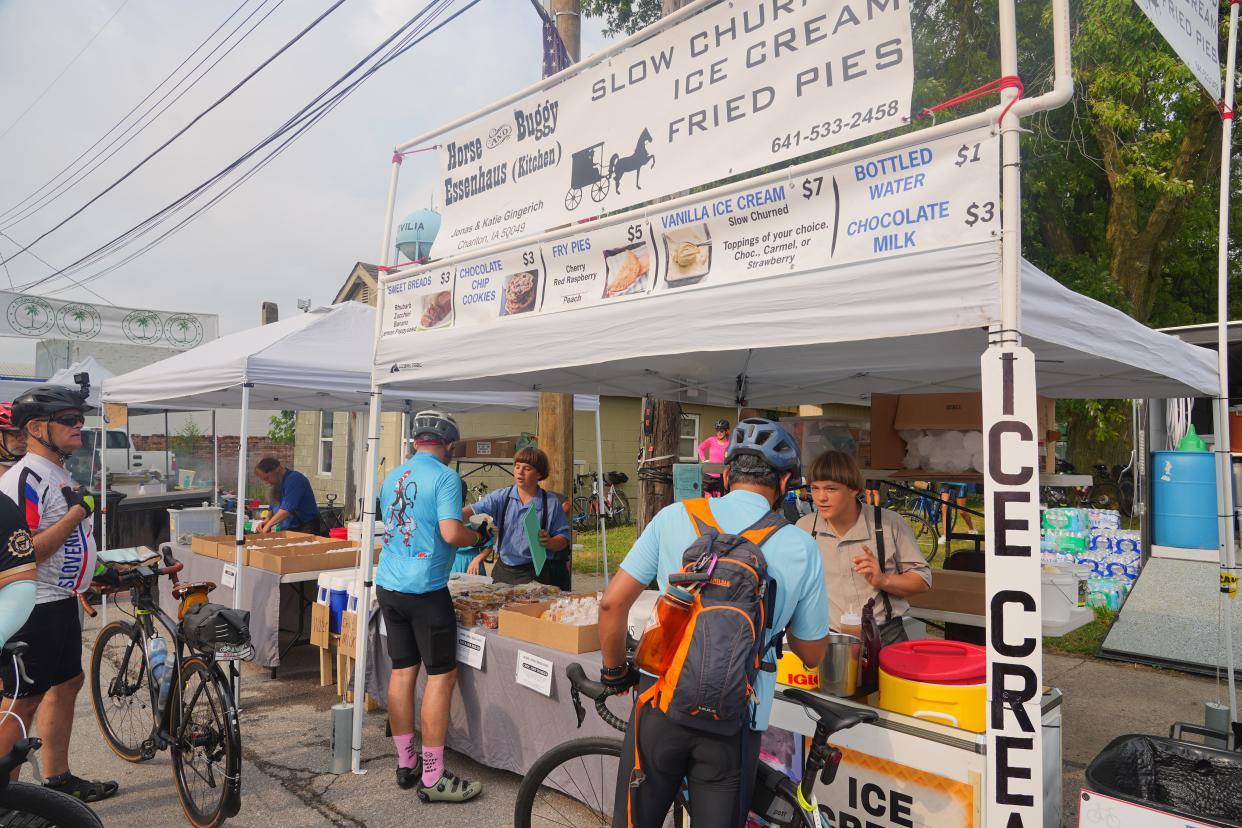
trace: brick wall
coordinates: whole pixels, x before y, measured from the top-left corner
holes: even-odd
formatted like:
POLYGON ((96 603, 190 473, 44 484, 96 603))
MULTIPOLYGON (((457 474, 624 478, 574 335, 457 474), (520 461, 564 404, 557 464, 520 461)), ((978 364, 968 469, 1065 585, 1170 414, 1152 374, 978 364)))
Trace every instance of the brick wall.
MULTIPOLYGON (((209 485, 213 474, 213 443, 210 437, 196 438, 194 448, 188 453, 180 446, 185 440, 174 435, 172 439, 179 469, 193 469, 196 473, 195 482, 209 485)), ((265 488, 264 484, 254 475, 254 467, 263 457, 274 456, 288 468, 296 468, 294 445, 273 443, 268 437, 248 437, 247 455, 248 473, 248 487, 252 490, 265 488)), ((236 490, 237 468, 240 440, 237 435, 221 435, 219 439, 219 462, 221 486, 230 491, 236 490)), ((164 434, 144 435, 135 434, 131 437, 137 450, 164 451, 168 443, 164 434)), ((313 470, 299 469, 310 477, 313 470)))

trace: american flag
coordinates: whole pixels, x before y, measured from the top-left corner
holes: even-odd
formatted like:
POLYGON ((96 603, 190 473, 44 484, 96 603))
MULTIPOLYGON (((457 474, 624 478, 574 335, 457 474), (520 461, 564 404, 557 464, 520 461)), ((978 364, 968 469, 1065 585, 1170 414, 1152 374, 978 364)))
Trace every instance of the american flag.
POLYGON ((543 62, 542 69, 543 77, 546 78, 558 73, 573 63, 559 34, 553 17, 542 6, 539 0, 531 0, 541 18, 543 30, 543 62))

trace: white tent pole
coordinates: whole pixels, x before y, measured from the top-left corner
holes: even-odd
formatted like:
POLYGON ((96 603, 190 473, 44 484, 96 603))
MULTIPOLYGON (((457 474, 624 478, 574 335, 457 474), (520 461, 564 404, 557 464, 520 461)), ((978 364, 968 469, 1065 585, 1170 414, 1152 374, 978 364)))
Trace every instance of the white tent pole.
POLYGON ((608 586, 609 576, 609 570, 606 525, 602 500, 604 492, 601 416, 600 410, 602 406, 602 400, 601 405, 597 405, 594 415, 596 449, 597 459, 597 478, 600 495, 599 513, 599 528, 602 552, 604 586, 608 586))
POLYGON ((245 538, 244 532, 247 494, 246 489, 248 476, 247 472, 248 460, 247 456, 248 444, 248 422, 251 382, 242 383, 241 418, 239 433, 237 496, 235 538, 235 578, 233 608, 241 608, 243 573, 243 558, 245 538))
MULTIPOLYGON (((370 393, 367 468, 364 488, 362 534, 360 545, 358 580, 359 609, 358 630, 355 657, 353 727, 351 747, 351 765, 353 773, 362 774, 361 762, 368 636, 372 589, 373 551, 375 531, 378 484, 381 391, 373 378, 370 393)), ((402 156, 395 151, 392 159, 379 265, 385 268, 391 256, 396 196, 402 156)), ((374 342, 377 347, 382 329, 384 291, 381 279, 377 276, 374 342)), ((400 439, 404 444, 404 433, 400 439)))
POLYGON ((216 410, 212 408, 211 415, 213 442, 213 505, 218 507, 220 503, 219 453, 219 445, 216 410))
MULTIPOLYGON (((97 540, 98 549, 105 552, 108 548, 108 542, 107 471, 106 457, 107 437, 107 426, 106 407, 101 412, 101 420, 99 441, 100 485, 100 503, 101 537, 97 540)), ((102 600, 103 622, 106 626, 108 622, 108 602, 106 593, 102 600)))
MULTIPOLYGON (((1230 433, 1229 427, 1228 306, 1228 267, 1232 134, 1239 7, 1237 2, 1230 2, 1230 21, 1222 118, 1222 147, 1219 194, 1218 267, 1218 311, 1217 352, 1219 387, 1215 409, 1215 446, 1217 465, 1218 521, 1219 556, 1223 574, 1235 574, 1234 522, 1230 433)), ((1233 641, 1233 621, 1232 602, 1226 602, 1222 592, 1217 600, 1225 603, 1227 611, 1223 613, 1224 639, 1231 722, 1239 722, 1233 641)))
POLYGON ((163 411, 164 419, 165 453, 165 472, 164 479, 165 491, 171 491, 172 480, 170 482, 171 456, 171 436, 169 433, 169 421, 167 408, 163 411))

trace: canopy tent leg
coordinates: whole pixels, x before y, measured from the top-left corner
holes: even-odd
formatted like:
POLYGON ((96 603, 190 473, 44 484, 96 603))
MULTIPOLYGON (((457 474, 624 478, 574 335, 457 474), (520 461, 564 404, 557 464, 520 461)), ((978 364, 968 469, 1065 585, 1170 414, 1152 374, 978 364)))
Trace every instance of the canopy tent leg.
POLYGON ((236 609, 241 607, 245 520, 247 495, 246 486, 248 475, 248 422, 251 382, 242 384, 241 419, 239 430, 239 440, 235 545, 235 564, 236 568, 233 607, 236 609))
POLYGON ((213 439, 213 506, 220 507, 220 502, 219 453, 219 444, 216 413, 216 409, 212 409, 211 414, 211 419, 213 439))
MULTIPOLYGON (((1215 448, 1217 464, 1218 522, 1218 537, 1223 587, 1226 575, 1236 576, 1235 528, 1229 417, 1228 317, 1229 238, 1232 137, 1239 8, 1237 1, 1230 4, 1230 20, 1223 107, 1231 115, 1222 118, 1222 150, 1219 192, 1217 353, 1219 386, 1214 413, 1215 448)), ((1224 617, 1224 640, 1231 723, 1239 722, 1233 641, 1233 622, 1232 599, 1227 602, 1222 591, 1217 599, 1222 603, 1218 617, 1224 617)))
POLYGON ((165 462, 164 479, 165 491, 172 491, 170 478, 171 468, 171 436, 169 432, 169 423, 168 410, 163 411, 164 421, 165 451, 164 450, 165 462))
MULTIPOLYGON (((361 766, 363 718, 365 713, 365 680, 367 668, 367 653, 372 587, 373 551, 377 509, 381 397, 381 391, 373 379, 370 392, 366 468, 358 576, 359 618, 355 660, 353 725, 351 745, 351 769, 356 775, 365 773, 361 766)), ((387 267, 391 256, 396 196, 401 164, 401 154, 393 153, 379 264, 381 268, 387 267)), ((377 284, 374 341, 377 347, 382 329, 384 294, 381 284, 377 284)), ((403 456, 403 449, 398 451, 397 457, 403 456)), ((406 441, 402 433, 400 442, 406 441)))
MULTIPOLYGON (((106 407, 101 413, 99 442, 100 498, 100 533, 101 537, 97 539, 97 546, 100 551, 107 551, 108 544, 107 466, 106 462, 107 432, 107 424, 106 407)), ((102 621, 105 626, 108 622, 108 600, 105 594, 102 599, 102 621)))
POLYGON ((607 543, 606 524, 602 500, 604 492, 602 440, 601 417, 600 408, 597 404, 594 414, 595 436, 597 463, 597 483, 600 495, 600 500, 598 512, 599 519, 598 523, 602 553, 604 587, 608 585, 610 572, 607 543))

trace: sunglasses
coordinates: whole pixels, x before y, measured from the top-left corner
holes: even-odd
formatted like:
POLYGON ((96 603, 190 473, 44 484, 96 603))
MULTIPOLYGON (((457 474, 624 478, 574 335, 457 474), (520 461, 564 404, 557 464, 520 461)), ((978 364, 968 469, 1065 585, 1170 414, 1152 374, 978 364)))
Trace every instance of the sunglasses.
POLYGON ((62 414, 47 418, 48 422, 53 423, 67 427, 72 427, 85 424, 85 418, 83 414, 77 412, 62 414))

